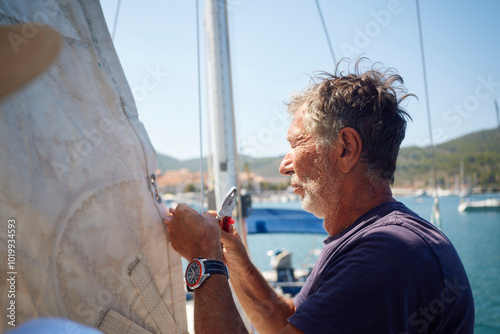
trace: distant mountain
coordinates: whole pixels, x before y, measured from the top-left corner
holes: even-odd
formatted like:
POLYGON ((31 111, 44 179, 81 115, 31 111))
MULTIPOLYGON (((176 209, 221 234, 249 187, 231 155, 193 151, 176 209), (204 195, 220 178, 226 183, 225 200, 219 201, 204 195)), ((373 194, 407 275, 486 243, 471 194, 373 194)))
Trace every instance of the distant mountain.
POLYGON ((281 162, 284 156, 273 157, 261 158, 254 158, 243 156, 240 159, 240 164, 248 163, 249 170, 257 175, 259 175, 268 178, 274 178, 282 176, 280 175, 278 170, 281 162))
MULTIPOLYGON (((460 172, 460 160, 464 163, 464 175, 471 183, 475 179, 478 186, 500 188, 500 128, 496 129, 485 130, 469 134, 436 146, 435 154, 438 180, 441 186, 446 186, 454 183, 460 172)), ((431 171, 431 147, 406 147, 400 149, 395 180, 395 186, 404 186, 423 187, 429 184, 432 178, 431 171)), ((279 178, 278 167, 284 156, 260 158, 255 158, 241 155, 239 159, 240 171, 244 172, 244 164, 247 163, 251 172, 266 178, 279 178)), ((176 170, 184 168, 192 172, 200 170, 200 159, 179 160, 163 154, 158 154, 158 168, 165 170, 176 170)), ((203 167, 207 168, 207 159, 205 158, 203 167)))
MULTIPOLYGON (((257 175, 269 178, 274 178, 280 176, 278 169, 283 156, 263 158, 254 158, 244 155, 240 155, 238 158, 240 172, 244 172, 244 164, 247 163, 251 172, 257 175)), ((180 160, 157 152, 157 167, 162 170, 173 170, 186 169, 192 172, 200 171, 200 159, 194 159, 180 160)), ((207 158, 204 158, 203 162, 205 170, 207 168, 207 158)))
MULTIPOLYGON (((200 159, 195 159, 181 160, 174 158, 170 156, 159 153, 157 153, 157 168, 164 170, 175 170, 186 169, 191 172, 200 171, 200 159)), ((207 160, 205 157, 204 162, 204 166, 206 166, 207 160)))
MULTIPOLYGON (((463 162, 465 181, 470 185, 475 184, 484 188, 491 187, 499 189, 500 185, 500 128, 485 130, 469 134, 436 146, 435 151, 436 172, 439 185, 444 187, 455 183, 456 178, 460 176, 460 163, 463 162)), ((400 149, 396 174, 396 185, 416 186, 421 187, 429 184, 432 177, 431 172, 432 167, 431 148, 408 147, 400 149)))

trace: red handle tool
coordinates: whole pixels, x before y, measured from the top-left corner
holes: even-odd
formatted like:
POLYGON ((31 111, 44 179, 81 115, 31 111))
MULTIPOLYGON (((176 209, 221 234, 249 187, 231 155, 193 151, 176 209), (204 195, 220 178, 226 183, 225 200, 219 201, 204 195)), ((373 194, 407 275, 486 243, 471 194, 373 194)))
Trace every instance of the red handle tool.
POLYGON ((218 213, 216 218, 220 221, 222 221, 223 226, 223 230, 227 232, 229 231, 229 224, 234 224, 235 221, 232 217, 232 212, 236 204, 236 198, 237 188, 233 186, 228 193, 227 193, 222 202, 221 207, 218 213))

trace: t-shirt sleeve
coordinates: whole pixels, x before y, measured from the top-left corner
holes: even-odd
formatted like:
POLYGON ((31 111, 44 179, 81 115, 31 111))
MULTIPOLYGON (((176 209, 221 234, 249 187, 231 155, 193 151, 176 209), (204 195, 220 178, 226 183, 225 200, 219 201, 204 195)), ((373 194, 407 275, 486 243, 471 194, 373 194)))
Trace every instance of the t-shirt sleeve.
POLYGON ((419 308, 440 295, 439 284, 435 284, 436 280, 442 280, 437 260, 427 244, 416 235, 399 226, 387 226, 374 229, 368 234, 357 238, 342 250, 330 257, 321 273, 313 284, 311 292, 306 296, 302 296, 303 300, 288 321, 306 333, 398 333, 408 331, 413 332, 415 328, 409 328, 409 316, 419 308))

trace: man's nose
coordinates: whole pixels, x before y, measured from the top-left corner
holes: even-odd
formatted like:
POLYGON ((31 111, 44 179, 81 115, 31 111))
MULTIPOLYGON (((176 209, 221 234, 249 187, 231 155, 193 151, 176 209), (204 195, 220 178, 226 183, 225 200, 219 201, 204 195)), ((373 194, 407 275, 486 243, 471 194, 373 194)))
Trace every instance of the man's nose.
POLYGON ((279 172, 283 175, 289 175, 293 173, 294 172, 293 167, 293 150, 290 150, 285 156, 282 161, 279 168, 279 172))

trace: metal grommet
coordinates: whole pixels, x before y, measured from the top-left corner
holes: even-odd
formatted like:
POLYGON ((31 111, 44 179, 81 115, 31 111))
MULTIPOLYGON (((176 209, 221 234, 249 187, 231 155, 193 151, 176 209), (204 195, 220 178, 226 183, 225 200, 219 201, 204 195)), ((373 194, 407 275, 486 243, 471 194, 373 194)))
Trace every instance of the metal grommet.
POLYGON ((161 204, 162 201, 161 196, 160 196, 157 194, 155 194, 155 199, 159 205, 160 204, 161 204))
POLYGON ((156 176, 155 174, 151 174, 150 179, 150 183, 154 185, 156 181, 156 176))

